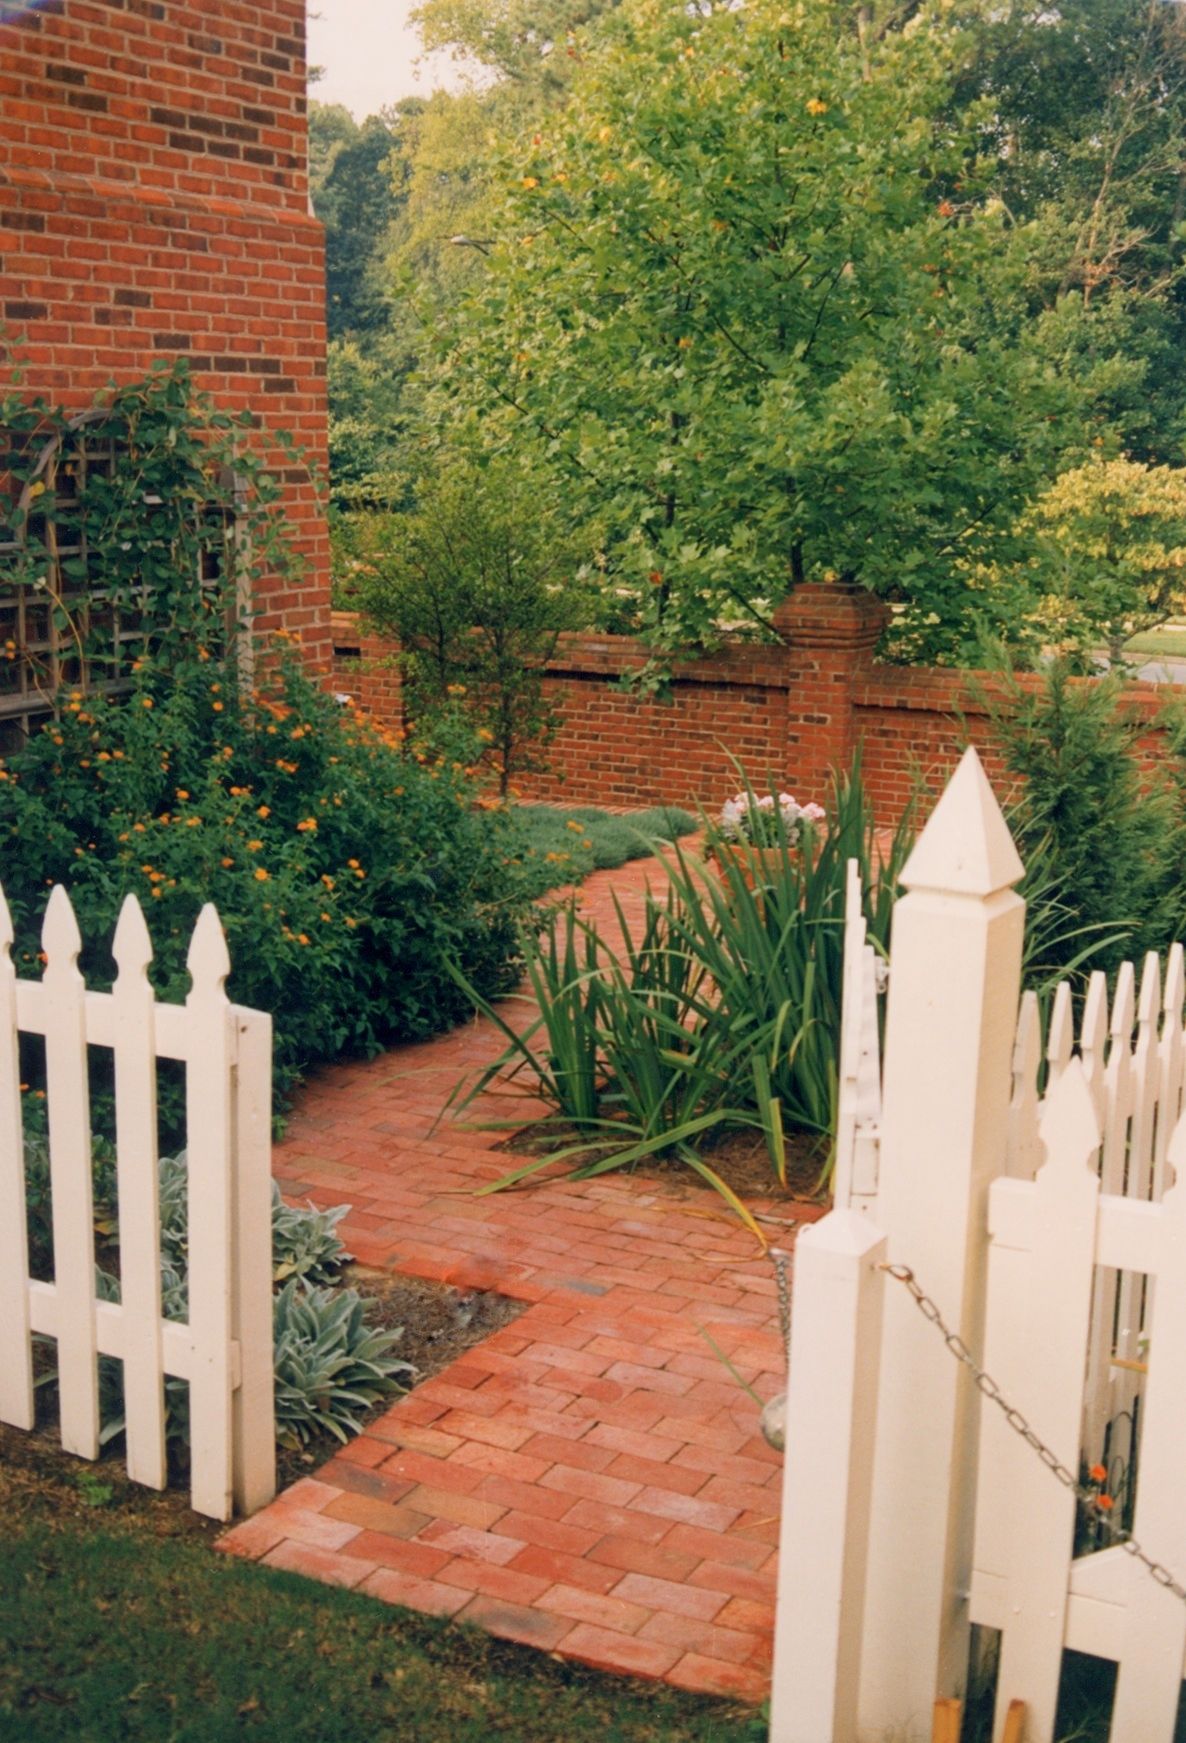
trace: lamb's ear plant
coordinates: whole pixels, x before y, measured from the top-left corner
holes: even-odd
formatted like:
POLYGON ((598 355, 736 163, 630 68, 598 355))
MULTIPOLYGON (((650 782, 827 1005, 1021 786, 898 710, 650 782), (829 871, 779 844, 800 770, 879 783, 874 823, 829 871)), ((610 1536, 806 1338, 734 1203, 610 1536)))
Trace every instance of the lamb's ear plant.
POLYGON ((322 1431, 345 1443, 350 1433, 361 1432, 360 1416, 384 1398, 406 1388, 415 1372, 411 1364, 391 1354, 402 1332, 373 1329, 366 1324, 365 1302, 355 1290, 317 1288, 292 1277, 276 1298, 274 1321, 275 1399, 277 1438, 282 1445, 300 1446, 322 1431))

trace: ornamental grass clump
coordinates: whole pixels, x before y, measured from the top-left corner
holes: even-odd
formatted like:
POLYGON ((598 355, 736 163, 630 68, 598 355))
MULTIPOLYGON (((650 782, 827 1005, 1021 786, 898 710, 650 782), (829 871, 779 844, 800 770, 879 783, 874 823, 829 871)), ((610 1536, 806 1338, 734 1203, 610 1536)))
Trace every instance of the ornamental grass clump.
POLYGON ((835 782, 821 822, 801 808, 789 819, 773 795, 768 807, 747 791, 745 814, 770 819, 760 872, 732 856, 732 843, 718 824, 706 823, 704 860, 677 845, 668 855, 668 883, 663 895, 648 890, 641 921, 633 923, 619 905, 612 937, 568 903, 550 917, 539 937, 523 939, 534 1015, 521 1031, 479 996, 474 1000, 500 1028, 508 1043, 502 1055, 456 1098, 464 1108, 496 1082, 543 1099, 551 1109, 548 1119, 568 1140, 551 1153, 533 1157, 484 1191, 512 1185, 557 1160, 569 1160, 584 1177, 661 1155, 684 1163, 747 1215, 710 1160, 712 1144, 733 1129, 758 1129, 765 1135, 775 1178, 786 1182, 785 1127, 793 1125, 823 1135, 835 1128, 847 860, 860 863, 870 940, 884 950, 892 905, 912 831, 910 815, 880 847, 858 768, 835 782))

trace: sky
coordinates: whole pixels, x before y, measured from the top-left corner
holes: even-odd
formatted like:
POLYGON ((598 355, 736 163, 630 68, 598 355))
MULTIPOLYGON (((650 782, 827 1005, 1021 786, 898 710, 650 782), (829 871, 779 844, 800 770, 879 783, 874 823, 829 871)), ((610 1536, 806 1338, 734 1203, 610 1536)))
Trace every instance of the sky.
POLYGON ((416 0, 309 0, 308 57, 310 65, 324 66, 326 75, 311 87, 311 93, 319 102, 344 104, 359 120, 405 95, 426 95, 439 86, 456 87, 460 80, 457 68, 448 55, 424 56, 417 34, 407 19, 416 0))

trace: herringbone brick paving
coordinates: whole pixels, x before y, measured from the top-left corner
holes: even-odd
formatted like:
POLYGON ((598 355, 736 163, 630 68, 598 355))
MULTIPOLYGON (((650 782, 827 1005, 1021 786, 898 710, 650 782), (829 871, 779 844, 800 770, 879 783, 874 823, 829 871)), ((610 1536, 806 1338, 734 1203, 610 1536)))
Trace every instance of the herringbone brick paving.
MULTIPOLYGON (((476 1624, 495 1634, 619 1672, 649 1675, 689 1689, 757 1700, 768 1691, 781 1462, 758 1434, 757 1407, 705 1340, 705 1332, 763 1399, 784 1382, 771 1264, 707 1188, 615 1175, 577 1184, 560 1177, 481 1199, 472 1190, 512 1165, 494 1133, 435 1123, 459 1076, 494 1057, 501 1043, 493 1025, 481 1020, 438 1040, 328 1070, 305 1090, 274 1163, 286 1197, 352 1205, 341 1233, 363 1264, 469 1289, 496 1290, 530 1304, 524 1313, 402 1399, 326 1464, 220 1540, 224 1549, 420 1610, 476 1624)), ((611 925, 611 890, 636 913, 646 879, 663 876, 653 860, 589 878, 581 894, 587 910, 611 925)), ((780 1200, 775 1214, 809 1220, 819 1209, 780 1200)), ((533 1105, 516 1100, 515 1117, 532 1118, 533 1105)))

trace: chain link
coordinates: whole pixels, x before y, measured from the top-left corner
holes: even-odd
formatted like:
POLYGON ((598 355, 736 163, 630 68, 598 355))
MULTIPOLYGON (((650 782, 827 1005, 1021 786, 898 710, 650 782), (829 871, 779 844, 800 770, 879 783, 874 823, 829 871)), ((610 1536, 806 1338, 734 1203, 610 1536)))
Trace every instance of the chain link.
POLYGON ((788 1364, 790 1355, 791 1321, 791 1295, 789 1285, 789 1271, 790 1257, 786 1251, 776 1248, 769 1248, 769 1256, 774 1266, 778 1303, 779 1318, 786 1356, 788 1364))
MULTIPOLYGON (((947 1326, 937 1305, 922 1289, 910 1267, 898 1264, 883 1264, 880 1268, 906 1288, 925 1319, 936 1327, 949 1351, 972 1375, 978 1391, 1001 1410, 1007 1424, 1038 1456, 1041 1462, 1063 1486, 1071 1491, 1080 1503, 1091 1510, 1093 1519, 1110 1539, 1145 1567, 1155 1582, 1186 1604, 1186 1590, 1166 1567, 1153 1559, 1122 1527, 1098 1509, 1099 1491, 1079 1482, 1076 1476, 1040 1438, 1021 1411, 1007 1401, 998 1383, 978 1365, 962 1338, 947 1326)), ((784 1279, 780 1276, 780 1313, 784 1279)))

